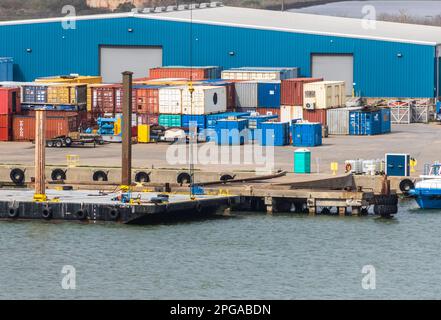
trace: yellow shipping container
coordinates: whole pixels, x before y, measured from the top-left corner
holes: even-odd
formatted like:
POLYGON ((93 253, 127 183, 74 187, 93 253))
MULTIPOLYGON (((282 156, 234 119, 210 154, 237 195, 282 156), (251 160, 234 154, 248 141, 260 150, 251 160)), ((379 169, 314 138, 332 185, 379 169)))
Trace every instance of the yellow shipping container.
POLYGON ((150 143, 150 125, 146 125, 142 124, 143 125, 138 125, 138 142, 141 143, 150 143))
POLYGON ((98 84, 102 83, 102 77, 100 76, 90 76, 73 75, 69 76, 59 76, 47 77, 39 78, 35 79, 35 82, 42 83, 61 83, 82 84, 98 84))
POLYGON ((70 89, 68 86, 64 85, 52 85, 48 87, 47 96, 47 102, 50 104, 69 104, 70 102, 70 89))

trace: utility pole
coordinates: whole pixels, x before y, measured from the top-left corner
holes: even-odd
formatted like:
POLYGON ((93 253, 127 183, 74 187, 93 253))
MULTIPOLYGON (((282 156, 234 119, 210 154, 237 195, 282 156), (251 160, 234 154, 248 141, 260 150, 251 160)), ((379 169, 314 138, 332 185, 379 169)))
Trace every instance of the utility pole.
POLYGON ((282 12, 285 11, 285 0, 281 0, 281 10, 282 12))
POLYGON ((45 137, 46 129, 46 112, 43 110, 36 110, 35 117, 36 120, 35 127, 35 186, 34 201, 41 202, 45 202, 47 199, 46 195, 45 174, 45 153, 46 141, 45 137))
POLYGON ((130 188, 132 181, 131 179, 132 175, 132 107, 132 79, 133 73, 128 71, 122 73, 123 77, 123 95, 122 130, 122 173, 121 186, 124 187, 130 188))

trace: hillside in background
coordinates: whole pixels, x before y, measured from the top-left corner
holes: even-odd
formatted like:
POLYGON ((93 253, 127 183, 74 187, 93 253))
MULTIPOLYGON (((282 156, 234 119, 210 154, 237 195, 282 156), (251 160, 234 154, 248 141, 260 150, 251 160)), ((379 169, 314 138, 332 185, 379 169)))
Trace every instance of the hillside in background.
MULTIPOLYGON (((122 4, 114 10, 110 10, 105 8, 90 8, 87 3, 91 3, 96 0, 0 0, 0 20, 10 20, 31 19, 63 16, 62 11, 63 6, 70 5, 75 7, 77 15, 82 15, 130 11, 133 5, 129 3, 122 4)), ((378 16, 378 20, 429 25, 441 26, 441 16, 436 16, 431 18, 421 17, 416 17, 409 13, 403 13, 395 15, 390 15, 384 14, 378 16)), ((226 5, 255 8, 263 8, 267 9, 280 10, 281 6, 282 0, 226 0, 221 1, 226 5)), ((299 8, 335 2, 339 2, 342 0, 284 0, 285 9, 299 8)), ((160 6, 175 5, 180 3, 208 2, 211 0, 144 0, 145 7, 152 6, 160 6)), ((119 0, 112 0, 117 2, 119 0)))

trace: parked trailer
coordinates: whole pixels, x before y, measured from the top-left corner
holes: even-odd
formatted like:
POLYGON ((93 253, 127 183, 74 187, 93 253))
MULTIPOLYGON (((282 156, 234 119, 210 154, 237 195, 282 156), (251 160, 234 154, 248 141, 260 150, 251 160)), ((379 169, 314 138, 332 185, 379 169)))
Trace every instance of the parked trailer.
POLYGON ((51 139, 46 139, 46 146, 50 148, 54 147, 59 148, 66 147, 79 146, 83 146, 87 144, 92 144, 95 148, 97 144, 102 146, 104 143, 103 136, 95 134, 77 133, 69 133, 71 134, 56 137, 51 139))

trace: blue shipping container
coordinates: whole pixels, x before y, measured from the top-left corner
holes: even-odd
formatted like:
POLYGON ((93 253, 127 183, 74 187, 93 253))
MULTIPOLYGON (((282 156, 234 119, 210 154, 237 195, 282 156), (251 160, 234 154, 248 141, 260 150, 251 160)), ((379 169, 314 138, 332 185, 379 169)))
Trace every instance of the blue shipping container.
POLYGON ((276 108, 280 108, 281 102, 281 82, 279 81, 267 82, 269 83, 259 82, 258 85, 258 107, 276 108))
POLYGON ((382 108, 381 110, 380 108, 381 124, 381 133, 383 134, 392 132, 391 131, 391 110, 388 108, 382 108))
POLYGON ((243 118, 241 117, 249 116, 251 112, 223 112, 225 113, 221 113, 206 115, 206 128, 213 129, 215 129, 217 121, 222 119, 226 119, 230 117, 243 118))
POLYGON ((182 118, 182 127, 186 128, 190 128, 190 122, 196 122, 197 124, 198 131, 200 131, 206 128, 206 116, 204 115, 183 115, 182 118))
POLYGON ((293 123, 292 128, 292 137, 294 146, 305 147, 309 147, 318 146, 322 145, 322 125, 319 123, 293 123))
POLYGON ((244 119, 231 120, 223 119, 217 122, 216 127, 216 143, 219 145, 243 145, 247 140, 248 134, 247 132, 248 120, 244 119))
POLYGON ((2 58, 4 57, 0 57, 0 81, 13 81, 13 59, 8 57, 2 58))
POLYGON ((258 140, 258 138, 256 135, 256 129, 258 129, 260 124, 264 122, 266 122, 272 119, 276 119, 279 117, 276 115, 259 115, 258 114, 254 115, 244 116, 243 118, 248 120, 248 139, 251 140, 258 140))
POLYGON ((260 134, 258 136, 259 141, 262 146, 282 146, 289 145, 290 141, 290 126, 289 122, 264 122, 260 124, 258 130, 260 130, 260 134))
POLYGON ((351 111, 349 118, 350 123, 349 124, 349 135, 374 135, 381 134, 381 116, 380 111, 365 112, 361 111, 351 111))

